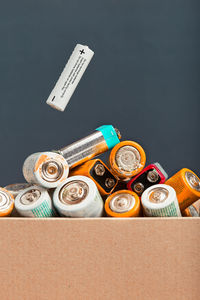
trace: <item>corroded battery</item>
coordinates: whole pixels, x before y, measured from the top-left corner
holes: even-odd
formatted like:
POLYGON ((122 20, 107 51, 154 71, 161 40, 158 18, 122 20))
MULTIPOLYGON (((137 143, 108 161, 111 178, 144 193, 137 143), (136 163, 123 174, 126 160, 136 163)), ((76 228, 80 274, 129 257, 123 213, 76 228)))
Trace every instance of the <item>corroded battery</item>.
POLYGON ((56 153, 52 152, 43 152, 39 153, 36 153, 29 156, 25 161, 23 167, 23 172, 24 176, 28 183, 37 184, 46 188, 54 188, 56 187, 64 181, 68 177, 69 169, 68 165, 65 159, 60 155, 56 153))
POLYGON ((0 188, 0 217, 7 217, 12 213, 14 206, 14 198, 12 194, 7 190, 4 188, 0 188))
POLYGON ((64 111, 66 106, 68 103, 78 84, 94 54, 94 53, 88 46, 80 45, 82 44, 77 44, 65 67, 58 80, 55 86, 46 102, 51 106, 57 110, 64 111))
POLYGON ((104 204, 99 192, 93 180, 85 176, 72 176, 67 179, 64 183, 55 189, 53 196, 53 203, 60 215, 68 217, 101 217, 103 213, 103 208, 104 204))
POLYGON ((115 188, 118 182, 118 181, 105 164, 99 159, 93 159, 75 168, 70 172, 70 176, 81 175, 86 176, 92 179, 95 183, 101 195, 104 196, 110 194, 115 188))
POLYGON ((63 156, 66 160, 70 168, 75 167, 91 159, 100 154, 105 152, 110 149, 112 149, 115 145, 119 143, 121 136, 119 130, 115 128, 111 125, 103 125, 95 130, 92 134, 65 147, 60 150, 56 151, 63 156))
POLYGON ((105 211, 108 217, 138 217, 140 214, 140 201, 139 196, 135 193, 131 191, 127 190, 121 190, 112 194, 106 199, 105 206, 105 211))
POLYGON ((140 196, 144 191, 145 190, 149 187, 156 184, 162 184, 167 180, 168 176, 164 169, 162 167, 159 163, 155 163, 149 165, 145 168, 137 175, 130 180, 127 184, 127 188, 135 192, 140 196))
POLYGON ((52 217, 56 216, 56 214, 52 204, 52 200, 47 190, 39 186, 35 185, 32 186, 27 188, 19 193, 15 199, 15 207, 17 211, 21 216, 28 217, 35 217, 39 218, 44 217, 52 217))
POLYGON ((131 141, 125 141, 118 143, 112 150, 109 157, 109 164, 112 171, 114 175, 115 175, 121 180, 128 180, 132 177, 136 175, 144 168, 146 160, 146 156, 144 150, 138 143, 131 141))
POLYGON ((11 184, 4 187, 7 190, 11 192, 14 197, 15 199, 16 197, 20 192, 29 187, 33 185, 29 183, 17 183, 15 184, 11 184))
POLYGON ((175 189, 179 203, 180 209, 182 211, 185 209, 200 198, 200 180, 194 172, 189 169, 185 168, 183 168, 178 172, 166 181, 166 185, 167 184, 171 186, 175 189))
POLYGON ((141 201, 143 209, 144 215, 150 217, 171 217, 175 216, 177 217, 181 217, 181 214, 176 194, 175 190, 170 186, 165 184, 157 184, 146 189, 142 195, 141 197, 141 201))

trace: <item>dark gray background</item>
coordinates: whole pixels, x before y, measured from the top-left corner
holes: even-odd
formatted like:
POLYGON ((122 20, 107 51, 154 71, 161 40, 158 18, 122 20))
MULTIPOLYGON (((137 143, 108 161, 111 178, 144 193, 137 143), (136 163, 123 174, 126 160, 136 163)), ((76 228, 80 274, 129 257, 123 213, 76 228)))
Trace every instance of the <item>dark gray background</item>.
POLYGON ((23 181, 21 170, 24 159, 31 153, 58 148, 86 135, 102 124, 112 124, 119 128, 124 139, 131 139, 140 143, 146 151, 148 162, 159 161, 170 175, 183 167, 189 167, 200 175, 199 111, 200 47, 199 38, 200 26, 199 1, 169 0, 170 1, 114 0, 93 1, 83 0, 58 1, 46 0, 13 0, 1 1, 0 20, 1 45, 0 50, 0 76, 1 90, 0 113, 0 136, 1 140, 0 155, 1 162, 0 177, 0 186, 23 181), (52 109, 45 102, 69 57, 76 43, 86 44, 96 53, 64 113, 52 109))

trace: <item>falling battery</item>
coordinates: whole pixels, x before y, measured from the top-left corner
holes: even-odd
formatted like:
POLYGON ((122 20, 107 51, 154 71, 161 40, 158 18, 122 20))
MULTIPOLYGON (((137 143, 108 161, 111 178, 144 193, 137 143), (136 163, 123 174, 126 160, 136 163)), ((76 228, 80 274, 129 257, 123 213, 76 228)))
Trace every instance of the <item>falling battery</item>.
POLYGON ((110 195, 106 200, 105 205, 105 209, 107 216, 114 217, 138 217, 140 214, 140 201, 139 196, 135 193, 131 191, 125 190, 120 190, 110 195))
POLYGON ((95 132, 84 138, 75 142, 70 145, 63 148, 57 151, 56 152, 62 155, 66 160, 70 168, 73 168, 87 161, 100 154, 105 152, 113 147, 120 142, 121 136, 119 130, 115 128, 111 125, 103 125, 95 130, 95 132))
POLYGON ((116 145, 112 150, 109 157, 109 161, 110 167, 113 172, 113 174, 117 176, 120 179, 125 181, 136 175, 144 168, 146 160, 146 156, 144 151, 142 147, 137 143, 132 141, 123 141, 116 145))
POLYGON ((99 159, 93 159, 75 168, 70 172, 70 176, 81 175, 86 176, 90 178, 94 181, 97 186, 100 193, 103 196, 110 194, 115 188, 118 182, 118 181, 105 164, 99 159))
POLYGON ((155 163, 149 165, 145 168, 136 176, 131 179, 127 184, 127 188, 135 192, 140 196, 144 191, 145 190, 149 187, 156 184, 162 184, 167 180, 168 176, 164 169, 162 167, 159 163, 155 163))
POLYGON ((46 217, 52 217, 56 216, 56 214, 52 204, 52 200, 47 190, 41 187, 34 185, 32 186, 27 188, 19 193, 15 199, 15 207, 17 211, 21 216, 30 217, 39 217, 37 218, 46 217))
POLYGON ((185 209, 200 198, 200 180, 194 172, 189 169, 185 168, 183 168, 178 172, 166 181, 166 183, 174 188, 177 194, 177 197, 179 202, 180 210, 182 211, 185 209))
POLYGON ((142 195, 141 200, 141 201, 143 208, 144 215, 150 217, 172 217, 175 216, 180 218, 181 214, 176 194, 175 190, 170 186, 165 184, 157 184, 146 189, 142 195))
POLYGON ((104 207, 103 201, 95 184, 91 179, 85 176, 72 176, 67 179, 63 184, 56 188, 53 195, 53 199, 54 205, 59 213, 63 216, 70 217, 101 217, 103 213, 103 205, 104 207))
POLYGON ((24 176, 28 183, 37 184, 46 188, 54 188, 56 187, 64 181, 68 177, 69 169, 68 165, 65 159, 60 155, 56 153, 52 152, 44 152, 40 153, 36 153, 29 156, 25 161, 23 167, 23 172, 24 176))
POLYGON ((82 44, 77 44, 63 71, 58 80, 55 86, 46 102, 51 106, 57 110, 64 111, 64 110, 76 88, 88 65, 93 57, 94 53, 88 46, 80 45, 82 44))
POLYGON ((7 217, 12 213, 14 206, 14 198, 12 194, 7 190, 4 188, 0 188, 0 217, 7 217))

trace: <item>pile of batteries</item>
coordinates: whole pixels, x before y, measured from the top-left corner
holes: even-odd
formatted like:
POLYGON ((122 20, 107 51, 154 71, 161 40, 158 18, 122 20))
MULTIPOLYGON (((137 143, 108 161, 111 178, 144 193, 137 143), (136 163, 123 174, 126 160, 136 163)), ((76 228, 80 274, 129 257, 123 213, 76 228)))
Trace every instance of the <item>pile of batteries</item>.
POLYGON ((200 179, 191 170, 184 168, 169 179, 167 174, 158 162, 145 167, 146 157, 144 150, 139 144, 133 141, 120 141, 121 136, 119 131, 111 125, 105 125, 96 129, 92 134, 57 151, 31 154, 25 161, 23 167, 23 173, 27 183, 21 184, 13 184, 0 189, 0 216, 14 215, 13 210, 20 216, 31 217, 54 217, 58 216, 69 217, 100 217, 106 215, 110 217, 138 217, 142 216, 163 217, 199 216, 200 188, 200 179), (111 149, 108 165, 99 159, 94 157, 111 149))

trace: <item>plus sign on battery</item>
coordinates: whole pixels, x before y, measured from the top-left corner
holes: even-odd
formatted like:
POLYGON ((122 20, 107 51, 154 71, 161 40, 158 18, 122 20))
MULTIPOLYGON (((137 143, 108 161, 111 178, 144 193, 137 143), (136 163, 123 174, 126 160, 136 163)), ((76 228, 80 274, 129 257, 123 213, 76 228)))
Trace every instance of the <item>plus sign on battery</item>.
POLYGON ((81 55, 82 54, 85 54, 85 52, 83 48, 82 50, 80 50, 81 55))

